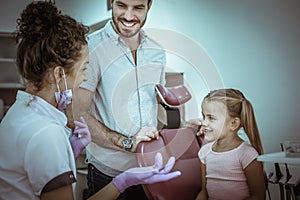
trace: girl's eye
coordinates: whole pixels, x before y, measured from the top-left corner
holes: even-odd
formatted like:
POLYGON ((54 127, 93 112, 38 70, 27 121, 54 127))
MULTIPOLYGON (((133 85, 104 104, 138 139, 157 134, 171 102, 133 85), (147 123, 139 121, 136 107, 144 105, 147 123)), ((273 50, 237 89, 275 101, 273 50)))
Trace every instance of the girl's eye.
POLYGON ((210 115, 207 116, 208 120, 210 120, 211 121, 215 119, 215 118, 210 115))
POLYGON ((216 119, 212 117, 208 118, 212 121, 216 119))

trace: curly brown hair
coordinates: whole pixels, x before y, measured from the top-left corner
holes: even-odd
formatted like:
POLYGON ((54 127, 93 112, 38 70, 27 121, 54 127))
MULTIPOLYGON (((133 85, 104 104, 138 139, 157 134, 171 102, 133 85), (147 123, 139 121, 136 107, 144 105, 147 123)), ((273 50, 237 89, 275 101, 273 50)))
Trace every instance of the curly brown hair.
POLYGON ((67 71, 71 69, 81 55, 80 51, 87 45, 86 35, 88 32, 88 27, 78 22, 70 16, 62 14, 60 10, 54 5, 55 3, 51 1, 34 1, 28 5, 23 11, 20 18, 17 19, 17 42, 19 42, 17 53, 17 65, 20 73, 26 81, 33 83, 37 90, 40 90, 42 86, 42 82, 48 70, 55 66, 62 66, 67 71))

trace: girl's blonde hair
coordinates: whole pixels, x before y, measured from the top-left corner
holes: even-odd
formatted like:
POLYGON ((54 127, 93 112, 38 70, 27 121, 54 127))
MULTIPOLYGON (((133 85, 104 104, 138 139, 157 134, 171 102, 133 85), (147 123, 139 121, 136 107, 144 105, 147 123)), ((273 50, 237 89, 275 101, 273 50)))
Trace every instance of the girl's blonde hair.
POLYGON ((252 146, 258 151, 259 155, 263 154, 263 150, 261 141, 257 124, 255 119, 254 112, 253 108, 251 104, 239 90, 233 89, 218 89, 220 90, 216 90, 212 91, 205 96, 203 101, 217 101, 225 104, 227 108, 228 114, 231 117, 236 117, 240 118, 241 122, 241 126, 244 130, 249 139, 252 146))

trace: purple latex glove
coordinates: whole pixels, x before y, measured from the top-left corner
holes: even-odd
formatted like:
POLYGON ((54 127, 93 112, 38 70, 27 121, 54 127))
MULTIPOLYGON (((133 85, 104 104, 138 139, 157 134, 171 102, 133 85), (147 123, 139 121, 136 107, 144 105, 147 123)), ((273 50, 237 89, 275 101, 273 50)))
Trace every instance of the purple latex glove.
POLYGON ((71 147, 72 145, 73 152, 75 159, 79 156, 80 152, 91 142, 91 135, 87 125, 83 117, 80 117, 80 121, 74 121, 75 127, 74 131, 70 139, 71 147))
POLYGON ((166 165, 164 167, 163 164, 162 155, 158 152, 155 157, 155 162, 153 166, 145 167, 138 167, 129 169, 114 178, 113 178, 112 182, 117 188, 121 193, 130 186, 142 184, 150 184, 169 180, 177 177, 181 175, 181 171, 170 172, 173 167, 175 163, 175 159, 174 157, 170 157, 166 165))

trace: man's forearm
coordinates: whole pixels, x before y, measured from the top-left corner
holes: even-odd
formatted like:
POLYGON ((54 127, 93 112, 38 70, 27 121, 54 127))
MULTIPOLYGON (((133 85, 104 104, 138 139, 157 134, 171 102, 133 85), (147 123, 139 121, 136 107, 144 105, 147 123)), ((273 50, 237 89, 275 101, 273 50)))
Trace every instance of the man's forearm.
POLYGON ((122 147, 122 142, 126 137, 119 133, 110 129, 107 127, 102 123, 97 120, 92 116, 88 113, 82 113, 81 116, 83 116, 87 123, 92 136, 92 141, 97 144, 101 146, 113 149, 120 150, 120 149, 124 150, 123 145, 122 147))
POLYGON ((79 120, 80 116, 84 117, 85 120, 88 125, 92 138, 92 142, 96 143, 98 145, 108 148, 119 150, 125 150, 122 145, 122 142, 126 137, 108 128, 103 124, 97 120, 87 112, 82 111, 78 111, 74 113, 73 113, 71 104, 70 103, 67 107, 66 111, 66 115, 68 119, 68 126, 72 129, 74 129, 74 120, 79 120))
MULTIPOLYGON (((87 112, 83 112, 80 116, 83 116, 89 127, 90 132, 92 136, 92 141, 97 144, 101 146, 113 149, 127 151, 122 145, 122 141, 128 137, 110 129, 102 123, 97 120, 87 112)), ((153 139, 158 139, 159 137, 159 132, 158 132, 156 127, 142 127, 135 135, 131 137, 133 144, 132 142, 132 147, 130 148, 130 152, 135 152, 137 148, 139 143, 143 141, 150 141, 153 139)))

